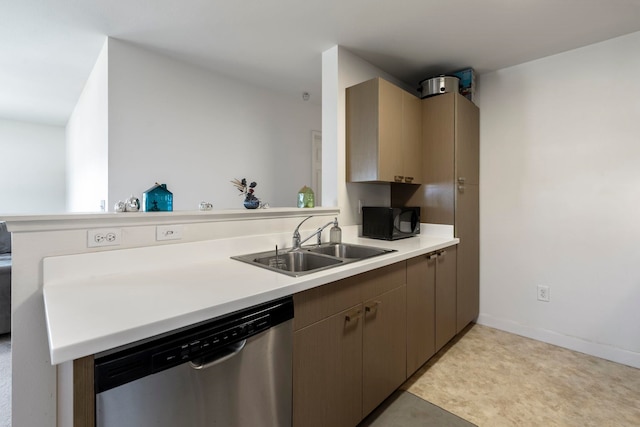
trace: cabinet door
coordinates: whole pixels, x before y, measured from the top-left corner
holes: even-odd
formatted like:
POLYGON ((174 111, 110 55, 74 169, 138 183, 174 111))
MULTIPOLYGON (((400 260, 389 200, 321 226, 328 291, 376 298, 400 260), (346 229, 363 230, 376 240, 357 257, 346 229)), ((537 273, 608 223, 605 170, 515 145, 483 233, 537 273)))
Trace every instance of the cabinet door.
POLYGON ((418 184, 422 183, 422 113, 421 100, 415 96, 405 91, 402 91, 402 103, 403 107, 402 122, 402 146, 404 182, 409 183, 418 184))
POLYGON ((423 221, 428 223, 447 224, 454 225, 454 204, 455 194, 454 190, 455 122, 454 108, 455 104, 455 93, 447 93, 422 100, 423 132, 423 189, 421 193, 424 201, 419 205, 423 206, 423 221))
POLYGON ((363 350, 363 389, 362 406, 363 416, 367 415, 383 401, 399 386, 406 380, 406 286, 402 285, 363 303, 364 309, 363 350))
POLYGON ((420 183, 422 172, 422 139, 421 106, 420 99, 383 79, 377 78, 346 88, 346 138, 347 182, 405 182, 420 183))
POLYGON ((403 155, 401 147, 403 117, 402 113, 403 97, 403 90, 383 79, 379 79, 379 129, 378 180, 383 181, 394 182, 403 177, 403 155))
POLYGON ((436 254, 432 253, 407 260, 407 366, 407 377, 411 376, 421 366, 435 353, 435 304, 436 254))
POLYGON ((435 300, 435 349, 437 353, 449 340, 455 336, 456 332, 457 313, 456 312, 457 305, 456 286, 456 269, 457 265, 456 258, 456 247, 453 246, 437 252, 436 267, 435 300))
POLYGON ((465 326, 476 319, 479 313, 479 190, 478 185, 466 184, 457 190, 457 202, 455 226, 455 235, 460 238, 457 256, 458 271, 457 280, 457 332, 461 331, 465 326))
POLYGON ((354 427, 362 418, 362 305, 358 305, 299 330, 294 333, 293 374, 293 425, 299 427, 328 426, 343 427, 354 427))
POLYGON ((378 142, 379 134, 378 130, 379 122, 378 108, 379 103, 378 84, 377 79, 373 79, 348 88, 346 93, 346 169, 348 182, 359 182, 376 181, 378 177, 378 142))
POLYGON ((456 94, 455 123, 456 153, 455 151, 456 165, 456 180, 458 184, 462 184, 479 185, 479 110, 477 106, 461 95, 456 94))

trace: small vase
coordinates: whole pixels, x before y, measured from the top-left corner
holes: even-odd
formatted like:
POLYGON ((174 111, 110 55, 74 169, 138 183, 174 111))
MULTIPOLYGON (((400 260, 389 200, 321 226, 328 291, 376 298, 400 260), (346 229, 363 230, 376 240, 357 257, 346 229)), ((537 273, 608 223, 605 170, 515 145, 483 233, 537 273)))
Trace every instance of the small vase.
POLYGON ((244 204, 245 208, 250 209, 254 209, 258 208, 260 203, 259 200, 260 199, 254 198, 252 199, 246 199, 244 200, 244 204))

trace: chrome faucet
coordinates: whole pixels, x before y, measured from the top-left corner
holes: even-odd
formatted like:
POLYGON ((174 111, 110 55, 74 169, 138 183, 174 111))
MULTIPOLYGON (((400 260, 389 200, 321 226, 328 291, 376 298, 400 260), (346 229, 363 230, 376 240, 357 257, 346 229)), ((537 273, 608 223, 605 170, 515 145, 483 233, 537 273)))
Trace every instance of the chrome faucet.
POLYGON ((304 239, 302 241, 299 231, 300 226, 309 219, 313 217, 313 215, 308 217, 301 221, 295 229, 293 234, 292 245, 292 251, 300 249, 301 245, 310 239, 314 236, 317 236, 317 245, 321 245, 321 234, 324 229, 329 226, 337 223, 337 219, 333 220, 319 228, 313 233, 304 239))

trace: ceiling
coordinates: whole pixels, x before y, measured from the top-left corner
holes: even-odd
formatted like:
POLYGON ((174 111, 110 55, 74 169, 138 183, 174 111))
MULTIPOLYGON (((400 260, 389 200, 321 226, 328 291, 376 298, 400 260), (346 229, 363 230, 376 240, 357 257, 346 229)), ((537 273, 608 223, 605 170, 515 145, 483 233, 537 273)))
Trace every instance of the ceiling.
POLYGON ((335 45, 340 45, 409 84, 414 84, 431 75, 468 67, 482 73, 514 65, 634 32, 640 31, 640 0, 262 0, 2 0, 0 8, 0 118, 65 126, 107 35, 131 42, 234 78, 300 96, 306 91, 314 102, 321 102, 321 53, 335 45))

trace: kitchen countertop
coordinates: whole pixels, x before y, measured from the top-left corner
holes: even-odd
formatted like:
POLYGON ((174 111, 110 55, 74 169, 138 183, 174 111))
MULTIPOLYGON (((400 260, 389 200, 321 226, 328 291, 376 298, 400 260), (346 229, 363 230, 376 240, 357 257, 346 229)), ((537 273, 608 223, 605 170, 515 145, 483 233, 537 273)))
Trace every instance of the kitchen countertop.
POLYGON ((374 240, 357 236, 357 226, 343 227, 343 242, 392 249, 398 251, 299 277, 292 277, 231 259, 230 256, 262 251, 273 247, 269 243, 282 237, 269 235, 146 247, 45 258, 43 262, 43 289, 51 363, 58 364, 118 347, 233 312, 257 304, 289 295, 459 243, 459 239, 452 237, 452 227, 423 225, 422 235, 395 241, 374 240))

